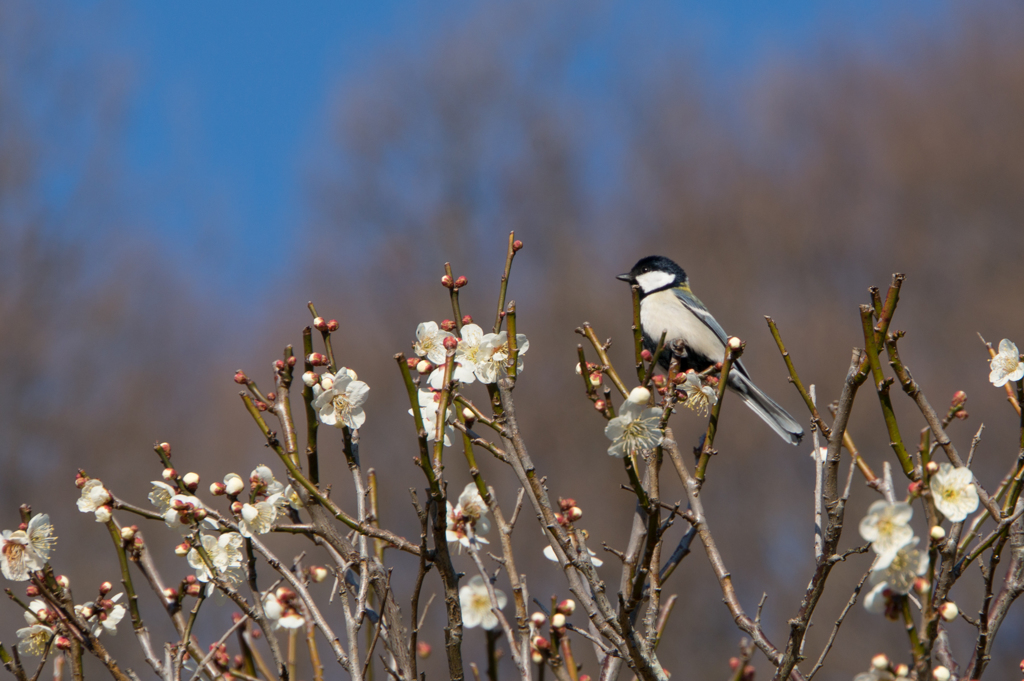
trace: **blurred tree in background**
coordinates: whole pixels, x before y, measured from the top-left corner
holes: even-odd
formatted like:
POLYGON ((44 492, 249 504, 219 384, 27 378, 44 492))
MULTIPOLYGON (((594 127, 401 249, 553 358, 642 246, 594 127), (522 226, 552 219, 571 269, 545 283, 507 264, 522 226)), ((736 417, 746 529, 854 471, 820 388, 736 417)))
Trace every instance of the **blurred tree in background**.
MULTIPOLYGON (((55 517, 63 559, 95 541, 71 508, 73 469, 80 466, 111 484, 140 484, 154 476, 135 463, 158 440, 171 440, 183 464, 209 478, 270 459, 237 403, 234 369, 265 366, 292 337, 307 298, 343 322, 335 347, 375 390, 369 408, 381 411, 362 432, 365 464, 392 472, 381 491, 386 523, 409 536, 419 530, 405 495, 418 479, 391 353, 403 351, 417 322, 444 317, 448 306, 437 285, 445 260, 469 277, 463 307, 490 311, 502 239, 511 228, 528 244, 513 291, 531 347, 529 370, 545 380, 521 382, 522 428, 545 444, 534 456, 556 480, 576 483, 551 493, 577 498, 593 527, 623 537, 632 518, 601 500, 622 473, 604 455, 603 423, 579 394, 573 329, 586 320, 613 338, 612 359, 629 366, 629 293, 613 277, 644 255, 661 253, 678 261, 726 330, 748 341, 745 361, 759 385, 797 415, 799 403, 761 316, 777 319, 805 381, 817 383, 819 395, 838 396, 852 347, 862 343, 854 312, 868 285, 885 285, 893 271, 908 273, 897 327, 909 329, 902 353, 933 402, 965 389, 971 413, 1002 413, 1005 396, 987 383, 987 355, 976 337, 1024 339, 1024 317, 1018 313, 1024 244, 1024 13, 1008 2, 964 6, 950 31, 911 30, 881 55, 823 41, 813 60, 769 66, 741 86, 707 84, 691 54, 611 32, 615 68, 600 70, 588 58, 609 30, 600 12, 575 6, 482 7, 425 43, 380 57, 359 81, 337 92, 308 172, 311 221, 282 239, 281 271, 248 273, 275 281, 275 297, 240 312, 214 292, 193 290, 183 264, 164 261, 148 238, 146 197, 134 196, 117 158, 130 93, 121 63, 51 63, 48 46, 63 36, 39 16, 7 2, 0 7, 0 400, 2 495, 10 520, 22 501, 55 517)), ((780 445, 750 413, 736 413, 719 439, 714 483, 704 491, 709 513, 734 518, 720 542, 749 611, 767 590, 766 631, 781 639, 813 559, 808 542, 810 458, 780 445)), ((665 665, 696 676, 723 675, 738 636, 704 561, 683 563, 665 665)), ((858 607, 847 625, 858 641, 840 640, 831 662, 836 676, 851 677, 874 652, 898 653, 892 635, 858 607)), ((851 432, 873 467, 889 455, 878 412, 865 398, 855 411, 851 432)), ((990 488, 1004 472, 985 453, 1015 446, 1016 431, 1006 420, 989 425, 974 468, 990 488)), ((1018 611, 1005 626, 992 669, 1016 669, 1023 622, 1018 611)), ((558 571, 540 558, 543 536, 517 538, 536 544, 530 572, 550 575, 551 585, 532 582, 538 596, 556 588, 558 571)), ((871 560, 862 555, 833 579, 852 588, 871 560)), ((675 427, 682 441, 694 441, 704 422, 686 415, 675 427)), ((837 588, 822 606, 822 618, 839 612, 850 589, 837 588)), ((111 579, 114 562, 89 566, 84 580, 111 579)), ((902 422, 917 423, 912 403, 894 398, 902 422)), ((341 456, 325 463, 324 479, 341 479, 341 456)), ((809 633, 809 645, 823 645, 831 620, 809 633)), ((952 426, 962 440, 979 425, 974 420, 952 426)))

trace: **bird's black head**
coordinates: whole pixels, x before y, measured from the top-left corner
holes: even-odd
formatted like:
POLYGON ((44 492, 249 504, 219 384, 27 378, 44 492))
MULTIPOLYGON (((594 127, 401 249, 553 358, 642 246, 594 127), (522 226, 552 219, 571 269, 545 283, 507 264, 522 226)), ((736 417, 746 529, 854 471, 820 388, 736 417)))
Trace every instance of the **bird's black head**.
POLYGON ((662 256, 647 256, 636 263, 629 273, 618 275, 617 279, 640 286, 642 294, 646 295, 656 291, 680 285, 687 283, 687 275, 681 267, 671 260, 662 256))

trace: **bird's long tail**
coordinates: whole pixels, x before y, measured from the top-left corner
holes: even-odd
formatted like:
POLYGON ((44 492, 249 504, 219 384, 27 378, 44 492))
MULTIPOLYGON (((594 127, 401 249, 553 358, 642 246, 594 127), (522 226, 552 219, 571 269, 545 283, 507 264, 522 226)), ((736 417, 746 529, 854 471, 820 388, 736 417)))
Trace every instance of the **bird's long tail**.
POLYGON ((739 395, 741 399, 785 440, 794 445, 799 444, 804 434, 803 428, 797 423, 793 417, 761 390, 746 376, 737 370, 729 374, 729 387, 739 395))

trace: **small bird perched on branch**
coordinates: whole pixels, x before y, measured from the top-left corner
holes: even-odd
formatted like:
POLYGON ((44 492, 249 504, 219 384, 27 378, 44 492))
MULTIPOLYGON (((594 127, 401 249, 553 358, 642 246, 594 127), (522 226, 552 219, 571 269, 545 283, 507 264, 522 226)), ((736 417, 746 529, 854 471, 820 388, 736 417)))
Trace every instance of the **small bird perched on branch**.
MULTIPOLYGON (((700 372, 724 360, 728 338, 723 329, 703 304, 691 291, 686 274, 682 268, 670 259, 660 256, 649 256, 639 260, 628 273, 617 275, 618 279, 640 287, 640 323, 645 347, 653 353, 664 332, 666 350, 679 340, 685 347, 685 353, 663 352, 659 363, 668 368, 672 354, 679 357, 681 371, 690 369, 700 372)), ((794 445, 799 444, 804 434, 803 428, 781 407, 754 384, 742 363, 737 359, 728 378, 728 387, 738 394, 742 400, 784 439, 794 445)))

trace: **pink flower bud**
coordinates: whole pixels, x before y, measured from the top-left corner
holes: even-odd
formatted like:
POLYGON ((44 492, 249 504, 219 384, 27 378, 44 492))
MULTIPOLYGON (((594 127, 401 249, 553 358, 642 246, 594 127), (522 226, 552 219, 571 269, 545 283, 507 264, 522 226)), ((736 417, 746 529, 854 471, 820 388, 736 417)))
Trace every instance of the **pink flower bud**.
POLYGON ((273 365, 276 371, 282 371, 284 370, 286 366, 284 361, 282 360, 276 360, 273 365))
POLYGON ((255 404, 256 408, 261 412, 267 411, 268 407, 268 405, 264 402, 257 400, 256 399, 255 404))
POLYGON ((591 384, 595 386, 599 386, 602 382, 603 378, 602 372, 594 372, 590 374, 589 379, 591 384))
POLYGON ((952 601, 946 601, 939 606, 939 613, 943 620, 950 622, 954 620, 958 617, 959 613, 958 607, 952 601))
POLYGON ((205 508, 200 507, 195 509, 192 513, 193 516, 196 521, 202 521, 207 517, 208 513, 205 508))
POLYGON ((123 541, 130 541, 135 538, 137 530, 137 526, 125 526, 121 528, 120 533, 123 541))
POLYGON ((517 252, 523 248, 523 242, 520 240, 515 240, 512 245, 512 249, 514 253, 517 252))
POLYGON ((232 503, 231 508, 232 513, 236 515, 240 515, 243 505, 242 501, 236 501, 232 503))
POLYGON ((641 356, 642 360, 649 362, 653 359, 653 354, 647 349, 643 349, 641 352, 641 356))
POLYGON ((531 614, 530 620, 534 627, 539 628, 545 624, 546 620, 546 615, 542 612, 538 611, 531 614))
POLYGON ((417 357, 407 357, 406 360, 407 366, 411 369, 416 369, 418 365, 421 360, 417 357))
POLYGON ((550 648, 550 644, 548 640, 542 636, 537 635, 532 639, 531 643, 534 648, 539 651, 545 651, 550 648))
POLYGON ((557 629, 561 629, 565 627, 566 622, 566 618, 564 614, 557 612, 552 615, 551 620, 551 624, 553 628, 557 629))
POLYGON ((247 384, 249 380, 245 373, 241 370, 238 370, 234 375, 233 380, 238 384, 243 385, 247 384))
POLYGON ((159 446, 162 451, 169 457, 171 454, 171 445, 167 442, 162 442, 159 446))
POLYGON ((113 586, 108 580, 100 584, 99 593, 104 596, 112 590, 113 586))
POLYGON ((194 492, 198 487, 200 480, 200 476, 194 472, 189 472, 184 475, 182 479, 183 483, 189 491, 194 492))
POLYGON ((57 582, 61 587, 65 589, 69 588, 70 582, 68 577, 64 575, 59 575, 56 579, 57 582))
POLYGON ((66 637, 62 636, 58 636, 55 640, 55 646, 60 650, 65 651, 70 650, 71 646, 70 640, 66 637))
POLYGON ((111 520, 112 514, 112 510, 111 506, 107 505, 102 505, 96 509, 95 514, 97 522, 105 523, 111 520))
POLYGON ((322 332, 327 332, 327 323, 325 319, 319 316, 314 318, 313 323, 313 327, 322 332))
POLYGON ((871 663, 872 668, 878 670, 888 670, 890 663, 889 658, 884 654, 877 654, 872 658, 871 663))
POLYGON ((728 348, 734 352, 739 350, 742 348, 743 342, 739 338, 735 337, 730 337, 728 341, 728 348))
POLYGON ((38 596, 40 592, 37 586, 33 584, 31 584, 26 587, 26 597, 33 598, 38 596))
POLYGON ((939 464, 934 461, 929 461, 926 467, 927 472, 931 475, 933 475, 939 471, 939 464))
POLYGON ((214 496, 223 496, 226 492, 226 486, 221 482, 215 482, 210 485, 210 493, 214 496))
POLYGON ((319 379, 318 375, 315 372, 309 371, 303 373, 302 378, 303 383, 308 387, 312 387, 317 384, 319 379))
POLYGON ((454 283, 454 288, 457 289, 461 288, 467 285, 469 280, 464 276, 459 276, 454 283))
POLYGON ((535 664, 539 664, 543 663, 544 659, 543 655, 535 649, 531 651, 531 661, 535 664))
POLYGON ((166 481, 172 481, 177 477, 177 473, 175 469, 171 468, 165 468, 162 472, 162 478, 166 481))
POLYGON ((272 391, 266 394, 267 399, 271 401, 276 401, 276 393, 272 391))
POLYGON ((557 611, 562 613, 566 615, 572 615, 574 611, 576 606, 575 602, 571 599, 565 599, 560 602, 557 607, 557 611))
POLYGON ((458 339, 453 336, 449 336, 444 338, 443 343, 444 348, 449 351, 455 350, 458 346, 458 339))
POLYGON ((604 412, 607 406, 605 400, 599 399, 594 401, 594 408, 600 412, 604 412))
POLYGON ((575 522, 581 519, 583 515, 582 510, 578 507, 572 507, 566 511, 566 517, 569 522, 575 522))
POLYGON ((85 605, 81 607, 81 615, 84 619, 89 620, 95 613, 95 609, 90 605, 85 605))
POLYGON ((576 505, 575 499, 569 498, 565 498, 559 497, 558 500, 560 510, 566 511, 576 505))
POLYGON ((965 420, 969 417, 969 413, 964 409, 960 409, 954 416, 959 420, 965 420))
POLYGON ((340 327, 339 323, 336 319, 332 319, 327 321, 327 328, 328 332, 332 332, 337 331, 340 327))
POLYGON ((946 532, 943 527, 939 525, 936 525, 931 528, 929 533, 931 538, 934 540, 939 541, 946 537, 946 532))
POLYGON ((919 480, 915 480, 908 484, 908 492, 911 497, 915 497, 920 496, 921 492, 923 488, 923 482, 919 480))
POLYGON ((895 666, 895 673, 897 677, 909 677, 909 669, 908 665, 902 663, 895 666))
POLYGON ((82 471, 78 471, 80 472, 76 475, 75 482, 76 487, 80 489, 84 487, 86 483, 89 479, 87 476, 83 475, 82 471))
POLYGON ((465 325, 474 323, 473 322, 473 318, 468 314, 463 316, 462 320, 462 324, 465 325))
POLYGON ((323 354, 316 352, 307 355, 307 362, 314 366, 324 366, 328 364, 327 358, 323 354))
POLYGON ((940 665, 934 668, 932 672, 932 677, 937 681, 949 681, 951 674, 950 670, 944 666, 940 665))
POLYGON ((462 413, 466 423, 467 427, 471 427, 475 423, 476 417, 475 413, 467 407, 468 408, 464 408, 462 413))
POLYGON ((196 582, 197 580, 196 576, 194 574, 190 574, 185 577, 183 581, 187 584, 192 584, 196 582))
POLYGON ((440 324, 441 329, 445 331, 450 332, 456 329, 456 325, 455 322, 449 319, 444 319, 440 324))
POLYGON ((188 584, 185 591, 187 595, 195 597, 199 596, 201 592, 203 587, 198 583, 188 584))
POLYGON ((293 355, 287 358, 286 362, 288 367, 294 367, 297 363, 297 358, 293 355))
POLYGON ((430 362, 426 360, 420 360, 415 364, 415 368, 418 373, 423 374, 428 374, 434 370, 434 365, 430 362))
POLYGON ((966 404, 967 396, 965 392, 959 389, 954 395, 951 401, 951 408, 956 409, 962 408, 966 404))
POLYGON ((329 572, 326 567, 320 566, 311 566, 309 569, 311 580, 315 583, 321 583, 325 581, 329 575, 329 572))
POLYGON ((432 651, 432 647, 426 642, 419 641, 417 644, 417 656, 422 659, 425 659, 429 657, 432 651))
POLYGON ((139 534, 135 534, 134 539, 134 543, 136 547, 140 547, 144 545, 144 540, 143 536, 139 534))
POLYGON ((441 282, 443 286, 450 289, 453 287, 453 283, 451 277, 446 274, 441 278, 441 282))
POLYGON ((191 548, 188 542, 182 542, 176 546, 174 551, 176 556, 182 557, 187 555, 191 548))

